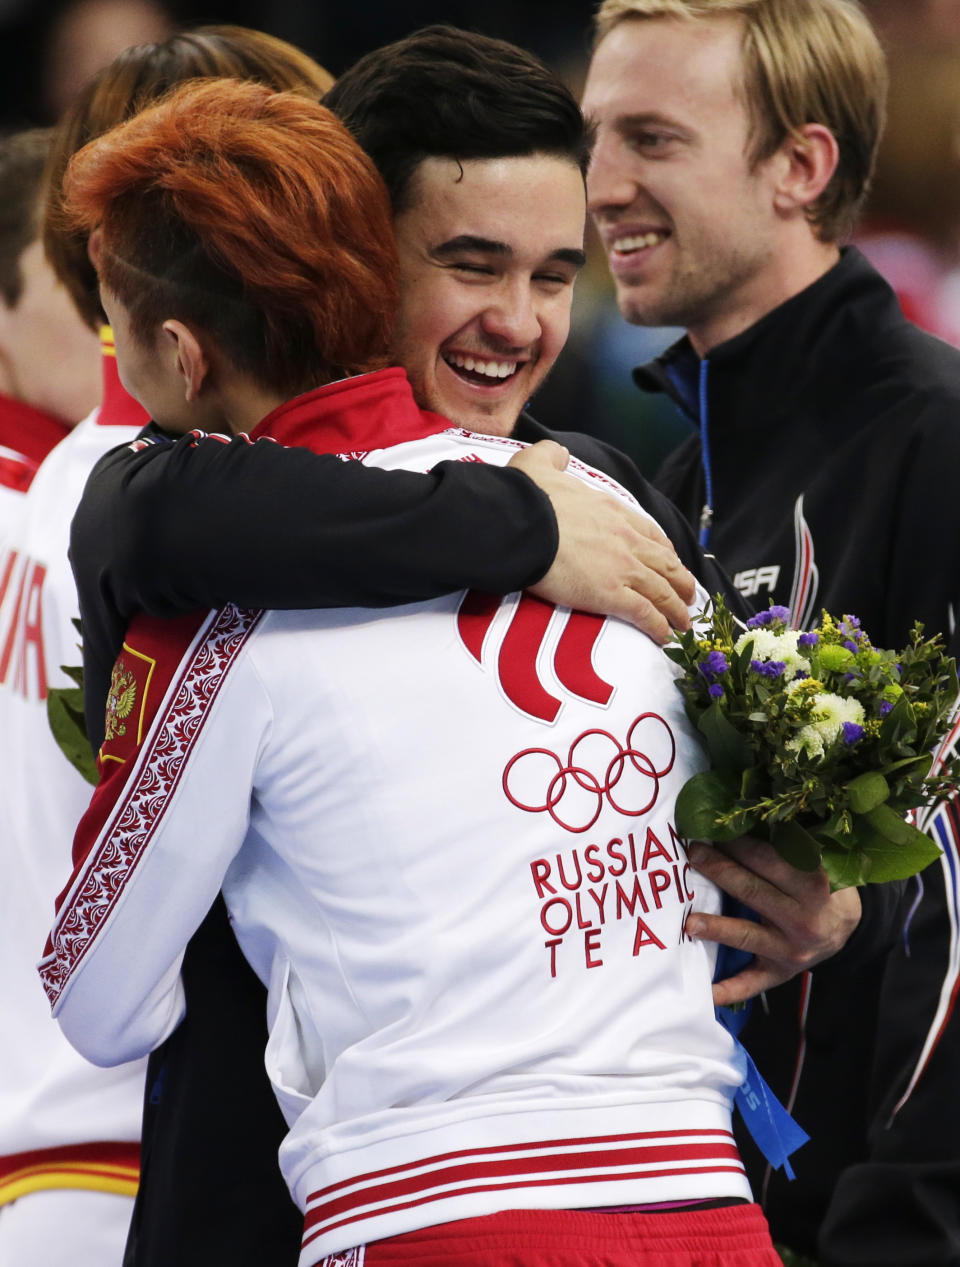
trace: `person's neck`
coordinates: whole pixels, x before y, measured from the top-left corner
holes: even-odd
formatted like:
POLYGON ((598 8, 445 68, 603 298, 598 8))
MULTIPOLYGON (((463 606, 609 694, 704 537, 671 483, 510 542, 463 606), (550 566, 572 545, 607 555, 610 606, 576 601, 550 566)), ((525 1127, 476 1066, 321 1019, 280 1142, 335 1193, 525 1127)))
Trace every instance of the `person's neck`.
POLYGON ((229 386, 220 393, 218 403, 221 422, 219 429, 228 434, 235 435, 252 431, 262 419, 289 399, 289 395, 246 380, 240 383, 229 386))
POLYGON ((721 302, 719 309, 702 323, 687 329, 687 335, 694 350, 701 359, 707 358, 712 350, 749 329, 769 313, 823 277, 840 259, 840 251, 837 243, 823 243, 808 233, 793 244, 793 248, 779 251, 753 287, 745 292, 735 304, 725 305, 721 302))

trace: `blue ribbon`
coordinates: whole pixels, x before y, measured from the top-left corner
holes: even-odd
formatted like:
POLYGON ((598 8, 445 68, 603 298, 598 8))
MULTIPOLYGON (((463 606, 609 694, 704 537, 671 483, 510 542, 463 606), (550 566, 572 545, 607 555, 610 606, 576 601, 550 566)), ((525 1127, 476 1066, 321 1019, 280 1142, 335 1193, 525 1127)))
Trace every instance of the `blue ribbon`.
POLYGON ((738 1057, 743 1067, 743 1080, 735 1095, 735 1103, 751 1136, 765 1158, 776 1169, 783 1168, 788 1179, 793 1180, 795 1176, 788 1158, 810 1138, 795 1121, 777 1098, 758 1070, 754 1061, 736 1034, 749 1014, 748 1007, 735 1012, 725 1007, 716 1008, 717 1017, 734 1039, 738 1057))
MULTIPOLYGON (((739 1037, 751 1013, 752 1002, 735 1007, 722 1006, 715 1009, 718 1020, 731 1035, 736 1045, 738 1059, 743 1068, 743 1080, 735 1095, 735 1103, 751 1136, 765 1158, 776 1169, 783 1168, 788 1179, 793 1180, 795 1176, 788 1158, 810 1138, 798 1125, 777 1098, 758 1070, 755 1063, 739 1037)), ((754 957, 747 952, 720 945, 713 979, 721 980, 733 975, 747 965, 754 957)), ((737 900, 724 897, 724 914, 736 917, 757 919, 756 914, 737 900)))

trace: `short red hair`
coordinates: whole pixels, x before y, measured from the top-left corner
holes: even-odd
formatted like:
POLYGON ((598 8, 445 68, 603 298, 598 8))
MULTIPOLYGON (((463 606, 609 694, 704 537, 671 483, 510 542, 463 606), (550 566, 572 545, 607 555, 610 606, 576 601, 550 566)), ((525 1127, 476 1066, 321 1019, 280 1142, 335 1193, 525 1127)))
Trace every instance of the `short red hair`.
POLYGON ((331 112, 302 95, 233 79, 191 82, 83 148, 70 162, 65 188, 67 210, 83 230, 101 229, 100 279, 129 309, 133 336, 151 344, 162 321, 175 317, 209 332, 230 360, 263 384, 292 396, 346 372, 360 372, 383 364, 399 297, 389 198, 371 161, 331 112))

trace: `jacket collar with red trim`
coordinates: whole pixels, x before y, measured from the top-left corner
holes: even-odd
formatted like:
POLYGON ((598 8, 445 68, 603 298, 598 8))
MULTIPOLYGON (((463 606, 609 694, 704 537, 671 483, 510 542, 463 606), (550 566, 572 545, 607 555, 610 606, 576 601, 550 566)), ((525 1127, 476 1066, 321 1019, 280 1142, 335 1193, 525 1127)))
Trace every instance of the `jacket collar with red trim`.
POLYGON ((270 437, 287 446, 305 447, 317 453, 352 453, 384 448, 445 431, 454 425, 447 418, 420 409, 415 403, 405 371, 400 368, 390 368, 338 381, 296 397, 269 413, 250 434, 253 440, 270 437))
POLYGON ((126 392, 119 379, 113 335, 111 328, 106 324, 100 328, 103 392, 101 404, 96 416, 96 424, 100 426, 122 426, 139 429, 147 425, 150 420, 149 416, 139 403, 126 392))
POLYGON ((0 447, 20 456, 32 470, 36 469, 54 446, 68 434, 70 428, 59 419, 24 402, 0 393, 0 447))

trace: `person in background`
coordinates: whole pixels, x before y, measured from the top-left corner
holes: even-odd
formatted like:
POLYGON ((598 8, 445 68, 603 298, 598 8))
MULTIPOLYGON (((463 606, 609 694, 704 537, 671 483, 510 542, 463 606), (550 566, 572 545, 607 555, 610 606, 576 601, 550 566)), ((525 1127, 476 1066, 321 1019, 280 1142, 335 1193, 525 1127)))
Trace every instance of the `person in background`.
MULTIPOLYGON (((52 852, 60 868, 66 855, 62 838, 54 846, 40 836, 13 834, 35 805, 30 794, 47 797, 57 785, 58 767, 52 784, 21 786, 4 769, 0 799, 0 959, 4 974, 4 1003, 0 1013, 0 1263, 92 1267, 119 1263, 137 1182, 139 1109, 143 1067, 106 1071, 89 1066, 62 1038, 35 983, 36 936, 49 917, 51 889, 43 884, 45 863, 52 852)), ((84 324, 46 259, 40 239, 44 169, 52 138, 47 130, 33 130, 0 138, 0 614, 0 692, 19 701, 37 686, 32 676, 41 612, 35 588, 24 582, 18 554, 30 487, 45 456, 98 401, 100 376, 98 339, 84 324), (16 610, 22 610, 29 640, 18 644, 16 610)), ((0 725, 10 724, 4 708, 0 725)))
POLYGON ((24 496, 42 459, 97 402, 100 388, 98 341, 79 318, 65 289, 58 283, 40 243, 43 174, 50 144, 50 131, 35 129, 0 137, 0 542, 9 520, 21 510, 24 496))
POLYGON ((155 0, 67 0, 51 18, 47 32, 41 69, 44 104, 49 118, 58 120, 92 77, 128 47, 149 43, 161 43, 174 33, 174 24, 165 6, 155 0))
MULTIPOLYGON (((144 1061, 108 1071, 89 1066, 65 1043, 34 987, 37 930, 45 924, 68 854, 70 836, 90 796, 89 784, 64 758, 49 729, 47 707, 51 689, 72 685, 60 666, 78 662, 77 597, 67 555, 70 518, 90 469, 102 452, 137 435, 148 419, 118 383, 112 338, 98 305, 76 278, 90 265, 69 234, 57 236, 48 217, 39 242, 40 209, 26 203, 25 245, 30 268, 18 312, 28 300, 49 296, 55 305, 49 323, 34 327, 19 382, 65 392, 60 409, 70 422, 101 400, 43 460, 9 529, 5 524, 0 579, 0 830, 4 919, 0 930, 7 973, 0 1085, 4 1206, 0 1207, 0 1257, 5 1263, 118 1267, 124 1254, 139 1169, 139 1142, 144 1101, 144 1061), (61 368, 56 356, 74 344, 86 354, 61 368), (45 243, 52 264, 43 264, 45 243)), ((256 33, 222 28, 177 36, 164 44, 131 50, 89 84, 42 149, 55 182, 77 144, 130 114, 140 101, 162 93, 176 80, 214 74, 271 78, 277 88, 303 87, 320 97, 331 78, 299 51, 256 33)), ((297 1240, 296 1214, 271 1164, 258 1174, 251 1163, 250 1187, 276 1185, 297 1240)), ((37 161, 33 187, 35 200, 43 193, 37 161)), ((263 1094, 264 1111, 277 1111, 267 1092, 263 1094)), ((256 1225, 246 1232, 256 1242, 256 1225)))
MULTIPOLYGON (((916 620, 953 642, 960 589, 960 538, 954 522, 954 475, 960 465, 960 353, 907 323, 891 289, 855 248, 842 248, 865 197, 884 115, 886 69, 882 50, 860 7, 849 0, 607 0, 600 8, 583 106, 598 128, 588 182, 589 203, 615 279, 621 313, 634 324, 678 324, 687 336, 634 376, 642 390, 669 394, 698 429, 667 462, 658 479, 750 600, 787 606, 801 628, 827 610, 855 614, 878 646, 902 646, 916 620)), ((909 927, 888 952, 852 968, 839 960, 767 996, 767 1008, 754 1008, 743 1039, 813 1140, 797 1157, 797 1182, 790 1185, 755 1161, 751 1172, 776 1238, 832 1267, 960 1262, 960 1107, 954 1086, 960 1039, 956 1012, 957 852, 953 806, 945 806, 936 832, 943 859, 924 871, 909 927)))
POLYGON ((894 51, 890 58, 890 88, 886 126, 878 151, 875 172, 854 243, 893 287, 906 318, 955 346, 960 346, 960 90, 960 42, 937 49, 924 47, 894 51))
POLYGON ((864 0, 864 7, 886 48, 893 50, 924 47, 932 50, 960 42, 960 7, 955 0, 864 0))
MULTIPOLYGON (((458 592, 388 610, 257 612, 230 605, 175 621, 135 617, 113 673, 97 793, 76 834, 75 863, 40 970, 58 1021, 79 1049, 102 1064, 146 1053, 191 1015, 179 976, 185 947, 222 885, 237 940, 268 991, 267 1071, 289 1127, 279 1162, 305 1222, 300 1267, 348 1254, 370 1263, 586 1264, 773 1267, 779 1262, 732 1146, 728 1119, 742 1072, 735 1043, 713 1014, 711 948, 682 934, 688 909, 717 910, 719 891, 691 878, 672 824, 674 797, 703 757, 661 648, 628 624, 513 596, 458 592), (632 876, 582 937, 556 884, 571 885, 585 829, 606 845, 610 876, 632 876), (594 797, 579 776, 609 766, 611 739, 629 765, 594 797), (549 753, 569 751, 578 779, 556 800, 549 753), (553 673, 539 668, 535 642, 554 623, 553 673)), ((468 349, 465 331, 446 354, 478 391, 470 430, 416 406, 413 391, 440 371, 407 306, 392 333, 411 369, 383 368, 399 295, 388 195, 369 157, 326 108, 255 84, 190 84, 84 149, 67 169, 66 200, 91 239, 124 382, 162 426, 298 444, 371 465, 426 470, 442 459, 504 465, 512 454, 510 392, 483 393, 484 378, 521 380, 553 349, 583 250, 585 149, 492 159, 424 159, 414 200, 432 203, 446 248, 424 245, 417 257, 449 269, 490 254, 488 239, 447 239, 443 217, 463 214, 463 201, 510 233, 514 196, 532 200, 548 250, 536 266, 541 334, 524 306, 508 336, 524 346, 468 349)), ((628 495, 579 467, 594 498, 628 495)), ((510 266, 530 267, 520 230, 510 266)))

